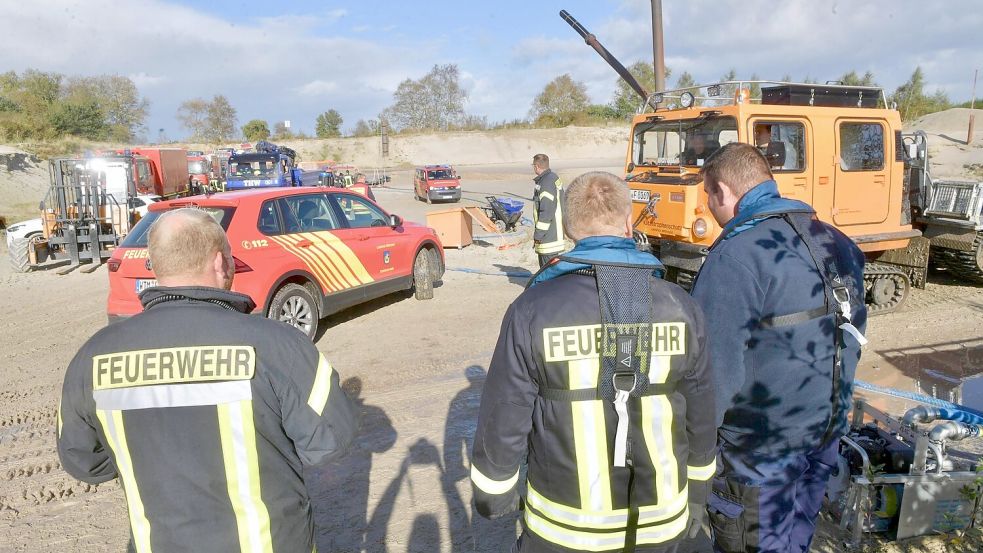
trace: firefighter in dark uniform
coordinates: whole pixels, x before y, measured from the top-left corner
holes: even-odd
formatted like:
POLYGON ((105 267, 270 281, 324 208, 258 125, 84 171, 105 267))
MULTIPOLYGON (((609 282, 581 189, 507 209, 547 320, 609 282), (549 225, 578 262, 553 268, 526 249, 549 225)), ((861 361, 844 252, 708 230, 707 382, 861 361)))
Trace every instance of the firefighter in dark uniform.
POLYGON ((302 468, 339 455, 351 441, 357 426, 353 407, 340 387, 337 373, 305 336, 285 324, 249 314, 255 306, 248 296, 229 291, 235 267, 223 229, 206 212, 188 208, 162 214, 150 230, 149 255, 161 286, 142 292, 143 313, 101 330, 82 347, 67 369, 57 423, 57 445, 62 465, 69 474, 92 485, 119 478, 126 496, 131 530, 131 552, 176 551, 310 552, 315 548, 311 504, 302 477, 302 468))
POLYGON ((515 548, 519 552, 624 551, 653 552, 674 551, 680 540, 702 528, 710 479, 715 471, 715 430, 712 386, 701 310, 682 289, 661 279, 662 265, 652 254, 639 252, 631 238, 630 202, 628 186, 614 174, 595 172, 582 175, 572 182, 565 197, 566 228, 576 247, 539 272, 506 313, 484 386, 473 448, 471 475, 476 510, 491 519, 523 508, 524 530, 515 548), (525 458, 528 467, 523 497, 520 466, 525 458))
POLYGON ((716 552, 807 552, 810 546, 828 478, 835 468, 839 439, 848 429, 847 420, 866 319, 863 279, 864 255, 848 237, 817 219, 810 205, 781 197, 764 154, 750 144, 729 143, 705 161, 702 171, 710 210, 723 229, 703 265, 691 291, 706 313, 717 396, 720 473, 714 478, 709 507, 716 552))
POLYGON ((550 169, 548 156, 544 154, 536 154, 533 159, 533 168, 536 175, 534 179, 535 185, 533 197, 534 209, 534 249, 538 257, 540 267, 545 266, 553 258, 565 249, 562 210, 563 183, 556 174, 550 169))

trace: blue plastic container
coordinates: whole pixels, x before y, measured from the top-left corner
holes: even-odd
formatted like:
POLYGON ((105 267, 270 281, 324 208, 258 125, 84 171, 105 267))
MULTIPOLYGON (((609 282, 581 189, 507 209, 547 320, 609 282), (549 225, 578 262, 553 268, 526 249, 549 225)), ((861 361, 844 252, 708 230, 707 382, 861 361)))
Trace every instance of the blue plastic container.
POLYGON ((505 210, 510 214, 521 212, 524 206, 524 202, 514 199, 509 198, 497 197, 497 201, 502 204, 505 210))

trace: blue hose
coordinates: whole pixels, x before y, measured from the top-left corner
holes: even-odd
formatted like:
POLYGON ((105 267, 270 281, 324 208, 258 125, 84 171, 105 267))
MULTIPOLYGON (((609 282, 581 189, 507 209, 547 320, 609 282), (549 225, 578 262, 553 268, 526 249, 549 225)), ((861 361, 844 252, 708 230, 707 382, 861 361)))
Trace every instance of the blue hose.
POLYGON ((941 416, 940 418, 973 424, 983 424, 983 412, 940 399, 916 393, 880 386, 859 380, 855 380, 855 388, 894 397, 915 401, 938 408, 941 416))

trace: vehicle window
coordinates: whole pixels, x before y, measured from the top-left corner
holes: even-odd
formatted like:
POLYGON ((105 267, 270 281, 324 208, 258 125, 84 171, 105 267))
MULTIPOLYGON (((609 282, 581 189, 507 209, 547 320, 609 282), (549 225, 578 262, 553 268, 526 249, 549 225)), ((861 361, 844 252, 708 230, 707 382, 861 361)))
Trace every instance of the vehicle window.
POLYGON ((152 176, 150 170, 149 163, 145 160, 137 160, 137 179, 141 188, 150 187, 152 184, 152 176))
POLYGON ((879 123, 843 122, 839 128, 839 148, 840 166, 843 171, 874 171, 883 169, 885 156, 884 149, 884 133, 883 128, 879 123))
MULTIPOLYGON (((151 211, 143 216, 121 243, 121 247, 147 247, 149 232, 151 226, 164 211, 151 211)), ((231 207, 191 206, 201 210, 207 213, 221 225, 224 230, 228 230, 229 225, 236 209, 231 207)), ((186 205, 179 205, 174 208, 190 207, 186 205)))
POLYGON ((352 194, 334 194, 332 198, 345 216, 349 227, 354 228, 359 228, 389 226, 388 216, 368 200, 352 194))
POLYGON ((805 153, 806 149, 804 124, 798 122, 780 121, 766 121, 756 120, 753 125, 753 135, 754 143, 769 161, 773 172, 800 172, 804 170, 806 165, 805 153))
POLYGON ((130 198, 129 202, 129 206, 132 210, 133 209, 145 206, 146 204, 142 199, 138 198, 130 198))
POLYGON ((429 171, 429 179, 452 179, 453 175, 451 171, 443 169, 439 170, 435 170, 429 171))
POLYGON ((261 205, 258 226, 258 230, 265 235, 276 235, 281 233, 279 217, 276 205, 276 200, 267 200, 261 205))
POLYGON ((735 141, 737 137, 737 121, 732 117, 707 116, 690 119, 667 121, 656 121, 637 125, 634 130, 632 158, 635 165, 642 166, 690 165, 701 166, 703 160, 726 143, 735 141))
POLYGON ((283 227, 285 233, 312 232, 334 230, 340 228, 338 221, 328 202, 327 197, 323 194, 314 194, 312 195, 289 196, 280 199, 283 216, 283 227))

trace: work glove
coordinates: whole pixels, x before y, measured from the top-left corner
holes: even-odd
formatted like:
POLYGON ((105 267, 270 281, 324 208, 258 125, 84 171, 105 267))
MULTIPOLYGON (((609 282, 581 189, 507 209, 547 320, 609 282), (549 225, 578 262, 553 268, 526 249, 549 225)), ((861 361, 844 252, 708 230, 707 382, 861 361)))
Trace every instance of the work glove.
POLYGON ((705 503, 689 503, 689 521, 687 529, 687 539, 695 539, 701 531, 705 534, 709 536, 709 519, 705 503))

